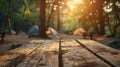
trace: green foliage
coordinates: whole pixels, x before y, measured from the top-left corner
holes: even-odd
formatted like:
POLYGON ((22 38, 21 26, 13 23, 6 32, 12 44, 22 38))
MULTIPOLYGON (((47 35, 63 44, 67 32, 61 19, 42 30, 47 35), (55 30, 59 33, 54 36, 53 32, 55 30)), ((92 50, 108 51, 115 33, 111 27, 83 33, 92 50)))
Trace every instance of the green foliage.
POLYGON ((111 36, 111 33, 108 26, 106 26, 105 29, 105 34, 110 34, 111 36))
POLYGON ((5 26, 8 24, 6 23, 7 21, 6 22, 7 18, 7 10, 8 4, 6 0, 0 0, 0 27, 3 28, 5 27, 6 28, 5 26))
POLYGON ((118 49, 120 47, 116 44, 109 44, 111 45, 107 45, 113 48, 118 49))
MULTIPOLYGON (((12 26, 12 28, 15 30, 19 29, 20 27, 21 29, 21 30, 26 32, 33 24, 38 24, 39 20, 39 12, 37 11, 36 10, 34 2, 35 4, 35 0, 12 0, 11 2, 12 6, 11 11, 12 12, 10 17, 11 21, 10 19, 12 26), (26 9, 27 11, 29 8, 30 12, 30 15, 26 14, 25 13, 26 9)), ((7 24, 8 26, 7 22, 7 18, 9 6, 9 4, 8 0, 0 0, 0 16, 1 14, 0 19, 0 27, 2 27, 7 33, 7 24)))
MULTIPOLYGON (((82 4, 78 3, 79 4, 74 5, 74 9, 72 10, 71 11, 69 7, 73 4, 70 5, 68 4, 66 9, 66 6, 62 5, 62 8, 60 8, 60 14, 61 12, 60 18, 61 26, 60 26, 62 31, 73 31, 78 28, 82 27, 87 30, 87 31, 92 32, 96 30, 94 26, 94 29, 93 26, 92 22, 96 24, 97 28, 98 27, 101 25, 98 22, 98 16, 97 12, 94 11, 97 9, 94 9, 98 6, 95 4, 87 4, 87 0, 85 0, 85 2, 87 5, 82 4), (92 13, 91 16, 90 15, 89 17, 90 13, 92 13), (92 10, 90 9, 93 8, 92 10), (96 7, 94 7, 95 5, 96 7)), ((11 12, 12 12, 11 14, 11 18, 10 16, 12 28, 16 31, 19 29, 23 31, 27 32, 28 29, 33 25, 38 25, 39 21, 39 14, 40 12, 35 8, 39 8, 39 0, 11 0, 12 7, 11 12)), ((7 0, 0 0, 0 27, 4 28, 5 31, 8 32, 7 25, 8 25, 7 22, 7 18, 9 6, 9 1, 7 0)), ((113 12, 109 13, 110 25, 113 31, 113 28, 116 23, 117 25, 118 23, 119 25, 120 21, 117 21, 117 23, 116 22, 117 18, 116 20, 116 15, 113 13, 116 11, 111 11, 113 12), (113 24, 114 22, 114 25, 112 25, 113 24)), ((52 26, 56 28, 57 30, 57 11, 54 11, 54 13, 53 17, 50 22, 50 26, 52 26)), ((106 22, 105 30, 107 34, 111 34, 107 23, 106 22)), ((117 27, 117 33, 120 34, 120 30, 119 32, 120 27, 120 25, 118 29, 117 27)), ((45 16, 49 16, 50 9, 47 10, 48 14, 48 15, 45 16)), ((98 3, 100 3, 96 0, 95 0, 97 4, 98 3)), ((67 3, 67 0, 66 1, 67 3)), ((88 1, 89 3, 89 0, 88 1)), ((105 14, 106 16, 106 13, 105 14)), ((118 14, 119 16, 119 13, 118 14)))
POLYGON ((96 32, 94 31, 96 30, 92 27, 90 27, 88 31, 90 33, 96 32))
POLYGON ((120 25, 117 29, 117 32, 120 36, 120 25))

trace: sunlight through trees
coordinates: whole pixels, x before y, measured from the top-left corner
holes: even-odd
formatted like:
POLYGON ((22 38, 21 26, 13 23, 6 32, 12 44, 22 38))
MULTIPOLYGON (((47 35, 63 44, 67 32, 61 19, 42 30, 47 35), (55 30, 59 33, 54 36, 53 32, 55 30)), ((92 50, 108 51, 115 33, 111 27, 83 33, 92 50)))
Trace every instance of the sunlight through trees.
POLYGON ((44 28, 40 28, 42 31, 45 28, 50 27, 52 27, 61 32, 64 33, 68 31, 74 32, 73 31, 76 29, 81 27, 87 30, 88 31, 92 29, 95 33, 104 35, 105 34, 109 34, 106 32, 107 31, 111 32, 109 33, 110 34, 115 35, 120 33, 118 30, 120 29, 120 18, 119 14, 120 8, 120 1, 116 0, 44 0, 44 2, 40 3, 41 0, 29 0, 31 1, 25 0, 17 0, 19 1, 13 0, 14 1, 1 0, 0 3, 0 15, 1 13, 0 22, 1 28, 5 28, 4 29, 7 33, 9 30, 9 33, 11 29, 17 31, 22 31, 27 32, 28 29, 33 25, 35 25, 44 26, 44 28), (39 16, 44 16, 44 21, 42 17, 39 16), (46 7, 42 5, 45 4, 46 6, 46 7), (44 13, 42 13, 43 11, 44 13), (44 14, 45 13, 45 17, 44 14), (44 7, 41 7, 42 6, 44 7), (43 22, 43 25, 42 24, 43 22))

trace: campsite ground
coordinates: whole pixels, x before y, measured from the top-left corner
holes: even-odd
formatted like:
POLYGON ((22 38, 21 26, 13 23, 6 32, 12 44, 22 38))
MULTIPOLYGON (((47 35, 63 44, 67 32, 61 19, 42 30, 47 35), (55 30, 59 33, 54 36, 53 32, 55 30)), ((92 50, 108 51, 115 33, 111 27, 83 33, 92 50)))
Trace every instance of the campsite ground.
MULTIPOLYGON (((10 49, 11 45, 15 44, 15 43, 27 43, 29 41, 33 39, 36 39, 36 38, 28 38, 28 36, 27 35, 6 35, 5 40, 3 43, 0 43, 0 53, 1 53, 1 51, 8 51, 10 49)), ((116 38, 106 38, 106 37, 102 37, 102 36, 94 36, 94 38, 93 38, 96 41, 100 42, 101 43, 105 44, 113 40, 118 40, 116 38)), ((74 35, 61 35, 63 39, 83 39, 83 37, 82 36, 74 36, 74 35)), ((87 39, 89 39, 88 37, 87 39)), ((37 39, 38 39, 38 38, 37 39)))

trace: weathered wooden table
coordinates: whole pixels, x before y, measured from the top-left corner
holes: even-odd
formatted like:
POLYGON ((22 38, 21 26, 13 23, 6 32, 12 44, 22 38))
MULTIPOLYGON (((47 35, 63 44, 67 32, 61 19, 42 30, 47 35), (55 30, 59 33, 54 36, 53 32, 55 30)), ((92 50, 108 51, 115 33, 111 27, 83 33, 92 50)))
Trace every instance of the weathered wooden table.
POLYGON ((13 67, 11 66, 20 67, 120 67, 120 51, 119 51, 115 49, 111 48, 99 43, 92 40, 78 39, 79 40, 70 39, 66 39, 64 40, 60 40, 62 41, 60 43, 59 40, 35 40, 31 41, 23 46, 19 48, 6 53, 6 56, 4 57, 0 57, 0 67, 13 67), (61 43, 61 48, 60 46, 59 48, 60 44, 61 43), (16 53, 15 55, 13 54, 16 53))

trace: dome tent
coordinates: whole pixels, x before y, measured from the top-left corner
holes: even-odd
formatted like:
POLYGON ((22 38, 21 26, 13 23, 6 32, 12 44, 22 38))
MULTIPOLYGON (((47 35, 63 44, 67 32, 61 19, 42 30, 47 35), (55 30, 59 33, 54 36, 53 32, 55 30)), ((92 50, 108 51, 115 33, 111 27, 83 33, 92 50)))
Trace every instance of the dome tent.
POLYGON ((85 34, 86 30, 82 28, 80 28, 76 29, 73 33, 73 35, 83 35, 84 32, 85 34))
POLYGON ((47 35, 55 35, 59 33, 54 29, 55 28, 50 27, 48 27, 48 30, 46 32, 47 35))
POLYGON ((37 25, 33 25, 28 31, 27 33, 29 36, 34 35, 38 35, 39 27, 37 25))

